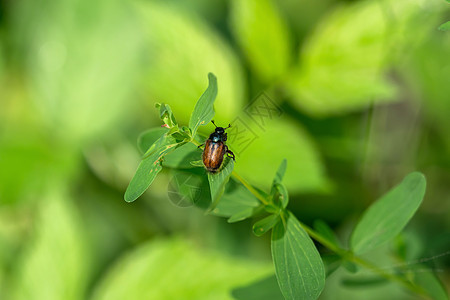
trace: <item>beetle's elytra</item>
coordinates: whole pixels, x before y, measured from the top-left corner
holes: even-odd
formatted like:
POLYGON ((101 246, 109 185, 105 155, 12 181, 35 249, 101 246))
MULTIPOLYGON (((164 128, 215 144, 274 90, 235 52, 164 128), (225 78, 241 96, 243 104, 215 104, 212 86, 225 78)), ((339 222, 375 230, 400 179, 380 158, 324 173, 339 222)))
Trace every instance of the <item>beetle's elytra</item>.
POLYGON ((215 131, 211 133, 209 137, 206 141, 202 156, 203 163, 205 167, 209 172, 214 173, 218 172, 220 170, 223 160, 225 153, 235 161, 235 156, 233 152, 229 150, 225 143, 227 139, 227 133, 224 131, 231 126, 230 124, 225 128, 221 127, 217 127, 213 120, 211 122, 216 126, 215 131))

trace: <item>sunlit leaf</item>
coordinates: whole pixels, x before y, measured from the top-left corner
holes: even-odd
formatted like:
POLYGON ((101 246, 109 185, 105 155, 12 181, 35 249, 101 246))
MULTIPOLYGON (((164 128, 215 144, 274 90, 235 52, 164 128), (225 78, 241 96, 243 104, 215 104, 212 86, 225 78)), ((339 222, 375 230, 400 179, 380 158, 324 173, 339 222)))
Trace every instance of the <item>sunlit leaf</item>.
MULTIPOLYGON (((183 169, 196 167, 200 166, 204 167, 202 161, 200 160, 202 151, 198 147, 191 143, 187 143, 177 148, 164 157, 164 159, 162 163, 163 167, 178 168, 183 168, 183 169), (198 160, 199 164, 195 165, 191 163, 198 160)), ((158 140, 161 136, 169 131, 169 129, 164 127, 157 127, 148 130, 142 133, 138 138, 138 147, 141 153, 145 153, 150 147, 154 143, 158 140)))
POLYGON ((191 143, 187 143, 177 148, 172 152, 165 156, 163 163, 162 162, 163 167, 177 168, 182 169, 194 168, 199 166, 203 167, 203 163, 198 159, 202 157, 202 150, 198 148, 198 147, 191 143), (201 162, 201 164, 194 165, 191 163, 196 162, 201 162))
POLYGON ((436 31, 436 26, 434 22, 444 8, 434 1, 422 0, 387 0, 382 3, 371 1, 358 1, 345 4, 335 9, 320 23, 301 49, 298 69, 293 71, 287 83, 287 87, 293 99, 293 104, 305 112, 313 116, 319 116, 338 115, 367 108, 373 104, 400 101, 397 85, 389 78, 390 70, 405 58, 405 51, 411 52, 416 47, 425 43, 414 43, 414 41, 422 41, 430 34, 430 30, 436 31), (435 12, 432 14, 423 14, 423 10, 435 12))
POLYGON ((197 132, 197 130, 200 125, 205 125, 209 123, 214 116, 214 102, 217 95, 218 88, 217 85, 217 78, 212 73, 208 73, 208 79, 209 83, 207 88, 205 92, 201 96, 197 102, 195 106, 189 121, 189 128, 191 129, 193 137, 197 132))
POLYGON ((170 128, 171 128, 178 125, 178 124, 169 105, 164 103, 156 103, 155 106, 158 110, 159 108, 159 115, 161 119, 164 123, 166 125, 170 128))
MULTIPOLYGON (((272 185, 273 178, 266 175, 275 173, 278 169, 281 161, 285 159, 289 162, 289 166, 286 171, 282 182, 291 193, 318 191, 324 190, 328 188, 328 183, 325 172, 319 152, 311 138, 303 128, 283 117, 275 121, 265 120, 266 124, 265 131, 257 132, 257 137, 242 151, 237 151, 238 155, 236 159, 236 170, 241 176, 245 178, 252 184, 258 187, 266 188, 272 185)), ((228 139, 228 143, 233 151, 238 148, 241 137, 237 136, 234 142, 231 130, 228 139)))
POLYGON ((56 2, 50 1, 19 3, 14 8, 12 16, 11 37, 16 48, 15 52, 21 54, 22 64, 25 69, 23 74, 29 84, 30 94, 42 119, 46 121, 54 136, 78 146, 84 142, 115 131, 116 124, 128 117, 137 98, 131 95, 135 88, 140 58, 140 35, 136 29, 139 25, 125 2, 100 0, 95 2, 61 1, 56 2))
POLYGON ((442 24, 441 24, 438 29, 442 31, 449 31, 450 29, 450 21, 447 22, 442 24))
POLYGON ((133 178, 128 186, 124 197, 127 202, 131 202, 135 200, 146 191, 162 168, 161 161, 167 153, 182 145, 185 142, 179 142, 172 136, 164 134, 151 146, 145 154, 143 159, 139 165, 133 178))
POLYGON ((237 57, 228 43, 214 30, 205 22, 195 14, 164 1, 137 1, 136 6, 136 16, 143 24, 145 43, 147 48, 146 61, 143 65, 145 76, 142 81, 147 93, 147 98, 151 101, 162 101, 168 103, 176 114, 177 121, 181 124, 187 124, 192 110, 200 95, 205 91, 206 81, 206 75, 210 72, 214 73, 219 80, 220 87, 215 104, 215 109, 221 113, 214 120, 228 124, 236 115, 243 105, 245 82, 242 68, 237 57))
POLYGON ((61 190, 59 186, 55 183, 51 190, 39 198, 39 208, 36 221, 28 242, 18 261, 13 264, 16 272, 11 293, 13 297, 10 299, 21 299, 38 300, 42 299, 55 300, 64 299, 75 300, 84 298, 88 283, 90 262, 86 237, 81 218, 68 193, 61 190))
POLYGON ((286 171, 287 165, 287 160, 285 159, 283 159, 277 171, 274 179, 274 183, 281 183, 283 179, 284 175, 286 171))
POLYGON ((426 185, 425 177, 420 172, 415 172, 406 176, 401 183, 392 189, 369 207, 364 213, 361 219, 356 226, 351 238, 351 247, 355 253, 361 254, 377 247, 395 237, 406 225, 416 212, 422 202, 425 193, 426 185))
POLYGON ((364 1, 334 10, 332 14, 326 18, 309 39, 301 52, 299 69, 293 73, 288 86, 294 99, 294 104, 307 113, 316 116, 339 114, 367 107, 372 103, 386 102, 393 99, 395 92, 394 86, 381 75, 386 65, 386 58, 387 54, 383 42, 387 37, 386 32, 387 20, 384 14, 383 7, 376 2, 364 1))
POLYGON ((41 180, 49 170, 54 167, 52 164, 56 158, 54 151, 50 146, 35 138, 24 139, 22 134, 11 138, 0 137, 0 203, 5 204, 21 200, 28 192, 33 192, 33 188, 46 184, 41 180))
POLYGON ((278 223, 272 230, 272 254, 275 266, 277 279, 282 292, 286 299, 317 299, 325 285, 325 271, 323 263, 319 254, 314 244, 293 214, 290 213, 284 217, 283 221, 278 223))
POLYGON ((423 111, 430 125, 438 134, 445 143, 447 155, 450 154, 450 136, 447 129, 450 127, 450 120, 447 112, 450 111, 450 103, 447 96, 450 92, 450 85, 447 84, 450 77, 450 68, 443 67, 446 63, 448 59, 448 49, 450 49, 450 34, 437 31, 434 27, 433 30, 423 41, 420 46, 413 54, 410 65, 404 71, 419 89, 423 95, 422 98, 423 111))
POLYGON ((271 81, 285 74, 291 60, 291 42, 287 26, 284 17, 280 15, 274 2, 270 0, 247 0, 245 1, 235 0, 231 2, 231 26, 234 35, 256 75, 265 81, 271 81))
POLYGON ((274 227, 280 220, 280 216, 278 214, 274 214, 274 215, 267 216, 267 217, 257 222, 253 225, 253 231, 256 236, 260 236, 264 234, 274 227))
POLYGON ((231 300, 230 290, 237 285, 241 286, 255 281, 265 277, 273 272, 273 267, 269 264, 252 262, 248 259, 242 260, 233 259, 218 252, 214 252, 199 248, 188 242, 181 240, 157 240, 141 246, 119 260, 107 274, 96 288, 92 300, 139 299, 143 298, 150 299, 208 299, 231 300))
POLYGON ((146 153, 152 144, 153 145, 161 136, 169 131, 169 129, 164 127, 157 127, 148 130, 139 135, 137 143, 138 147, 138 148, 142 154, 146 153))

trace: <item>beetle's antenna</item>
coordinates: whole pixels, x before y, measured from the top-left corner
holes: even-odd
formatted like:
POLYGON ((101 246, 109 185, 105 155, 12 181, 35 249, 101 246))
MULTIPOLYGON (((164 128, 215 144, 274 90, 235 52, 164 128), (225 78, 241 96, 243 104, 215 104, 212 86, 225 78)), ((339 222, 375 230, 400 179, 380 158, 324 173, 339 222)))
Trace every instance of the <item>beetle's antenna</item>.
POLYGON ((214 125, 217 129, 217 126, 214 121, 215 120, 211 120, 211 121, 214 125))
POLYGON ((227 129, 231 127, 231 124, 229 124, 228 127, 227 127, 223 129, 227 129))

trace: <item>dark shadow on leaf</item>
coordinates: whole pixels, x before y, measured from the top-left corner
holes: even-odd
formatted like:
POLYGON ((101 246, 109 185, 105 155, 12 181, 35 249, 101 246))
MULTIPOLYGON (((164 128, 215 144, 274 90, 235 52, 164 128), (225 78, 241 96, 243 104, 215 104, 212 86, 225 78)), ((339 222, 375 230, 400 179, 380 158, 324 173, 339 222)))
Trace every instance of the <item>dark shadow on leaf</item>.
POLYGON ((240 300, 283 300, 284 298, 279 288, 277 280, 275 274, 268 277, 243 287, 239 287, 232 290, 231 294, 235 299, 240 300))
POLYGON ((348 287, 357 288, 364 288, 382 285, 383 284, 388 283, 388 280, 384 278, 377 276, 373 276, 369 277, 348 278, 343 278, 341 282, 344 286, 348 287))

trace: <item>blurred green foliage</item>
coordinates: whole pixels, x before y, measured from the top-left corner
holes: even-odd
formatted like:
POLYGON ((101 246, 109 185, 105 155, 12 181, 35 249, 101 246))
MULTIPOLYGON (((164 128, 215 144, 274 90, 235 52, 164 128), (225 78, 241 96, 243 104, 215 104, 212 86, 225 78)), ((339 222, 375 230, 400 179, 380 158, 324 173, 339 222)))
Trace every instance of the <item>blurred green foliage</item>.
MULTIPOLYGON (((123 193, 141 157, 135 142, 140 131, 161 125, 154 103, 169 103, 181 124, 187 124, 195 103, 207 85, 206 74, 211 71, 219 77, 218 96, 215 103, 216 123, 225 125, 240 117, 254 130, 258 138, 236 158, 235 170, 261 190, 269 186, 282 158, 290 162, 283 180, 289 192, 289 208, 305 224, 321 218, 332 226, 346 246, 355 216, 411 170, 419 170, 427 176, 427 193, 418 214, 397 241, 366 256, 383 265, 414 264, 421 258, 434 257, 417 267, 435 271, 448 287, 450 224, 450 136, 449 132, 450 92, 450 34, 437 28, 448 20, 449 4, 441 0, 326 0, 318 2, 299 0, 230 1, 222 0, 166 1, 72 0, 12 1, 0 0, 0 299, 82 299, 119 297, 123 294, 146 298, 225 299, 239 296, 239 289, 271 275, 269 239, 253 237, 249 221, 229 225, 225 219, 209 216, 196 207, 178 208, 168 200, 167 187, 175 171, 163 170, 139 203, 123 203, 123 193), (260 128, 245 113, 244 108, 263 90, 283 113, 260 128)), ((390 282, 358 287, 345 285, 349 276, 358 279, 363 275, 340 268, 328 277, 322 299, 411 299, 411 295, 390 282)), ((430 273, 417 271, 414 275, 429 283, 438 300, 444 294, 430 273)), ((226 188, 224 198, 242 194, 242 201, 254 202, 245 192, 231 188, 226 188)), ((214 213, 228 217, 236 209, 219 205, 214 213)), ((200 134, 208 135, 214 126, 200 126, 200 134)))

